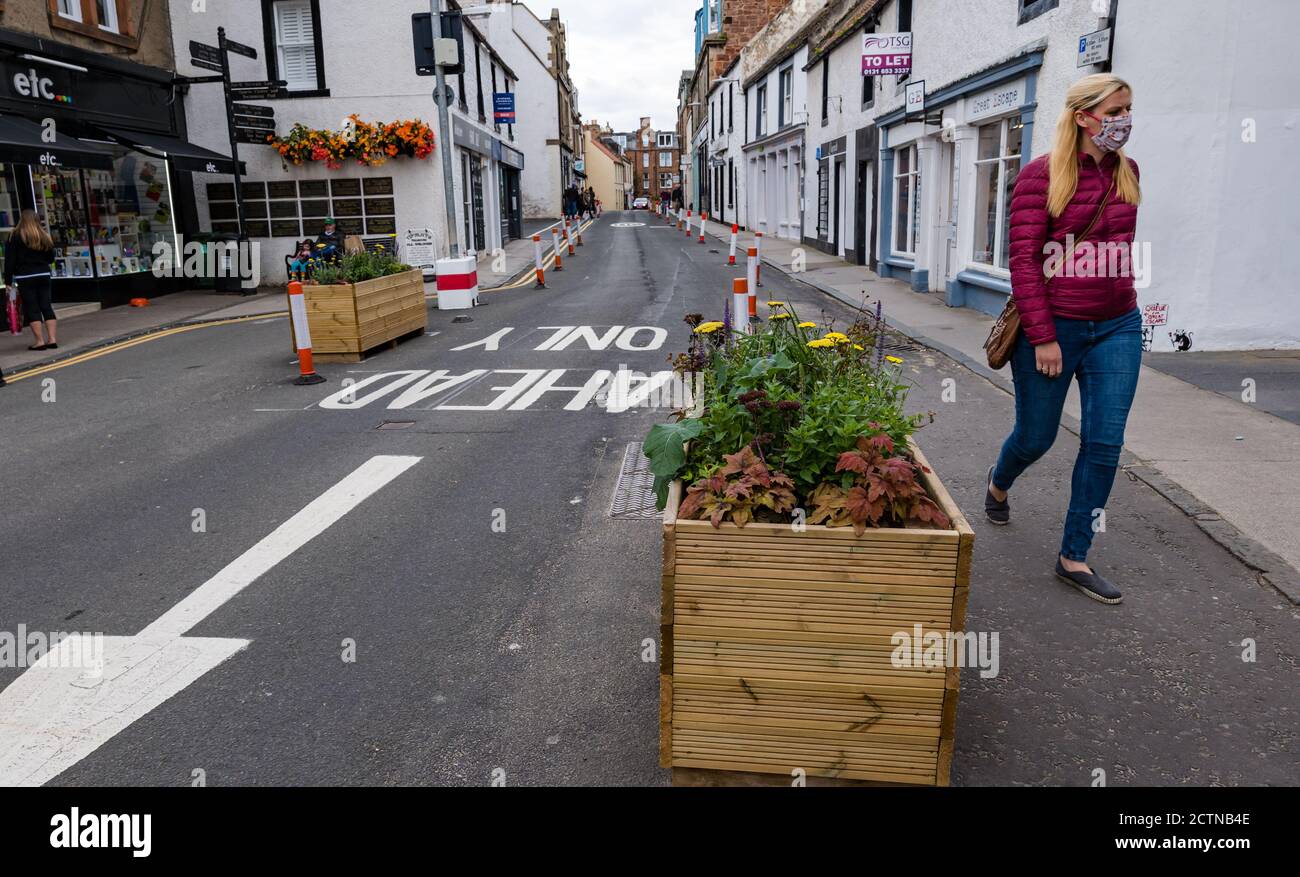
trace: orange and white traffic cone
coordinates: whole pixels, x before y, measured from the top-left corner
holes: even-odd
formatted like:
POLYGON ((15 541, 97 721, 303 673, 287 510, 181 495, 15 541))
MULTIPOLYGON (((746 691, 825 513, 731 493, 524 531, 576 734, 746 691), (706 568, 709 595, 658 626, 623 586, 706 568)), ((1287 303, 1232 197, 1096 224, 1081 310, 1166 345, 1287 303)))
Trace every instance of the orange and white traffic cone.
POLYGON ((738 225, 733 223, 731 231, 729 255, 728 260, 728 266, 736 266, 736 256, 738 225))
POLYGON ((564 234, 567 246, 567 253, 570 257, 574 257, 576 253, 574 242, 571 230, 566 223, 566 226, 564 234))
POLYGON ((561 247, 557 228, 553 226, 550 230, 551 231, 552 243, 555 261, 554 270, 558 272, 563 270, 561 254, 561 247))
POLYGON ((544 280, 544 265, 542 251, 541 234, 536 234, 531 237, 534 244, 535 258, 536 289, 542 289, 546 288, 544 280))
POLYGON ((324 382, 325 378, 314 371, 309 325, 305 304, 305 299, 301 282, 292 281, 288 285, 291 318, 301 375, 293 382, 298 385, 309 385, 324 382))
POLYGON ((758 252, 756 247, 748 247, 747 252, 747 284, 749 292, 748 297, 748 314, 751 320, 757 319, 757 298, 756 294, 758 263, 758 252))

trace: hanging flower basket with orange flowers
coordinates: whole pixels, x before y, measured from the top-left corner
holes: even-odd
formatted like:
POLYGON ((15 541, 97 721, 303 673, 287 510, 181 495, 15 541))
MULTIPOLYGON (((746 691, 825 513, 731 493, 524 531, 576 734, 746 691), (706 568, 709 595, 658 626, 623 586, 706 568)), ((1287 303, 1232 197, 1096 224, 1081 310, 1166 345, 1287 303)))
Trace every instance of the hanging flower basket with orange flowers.
POLYGON ((353 114, 344 130, 338 131, 312 129, 301 123, 295 123, 288 134, 283 137, 268 134, 267 143, 278 151, 286 167, 290 164, 300 165, 306 162, 324 162, 330 170, 340 169, 345 161, 353 160, 362 165, 376 167, 393 157, 405 156, 423 160, 433 153, 435 138, 432 129, 419 119, 381 123, 370 123, 353 114))

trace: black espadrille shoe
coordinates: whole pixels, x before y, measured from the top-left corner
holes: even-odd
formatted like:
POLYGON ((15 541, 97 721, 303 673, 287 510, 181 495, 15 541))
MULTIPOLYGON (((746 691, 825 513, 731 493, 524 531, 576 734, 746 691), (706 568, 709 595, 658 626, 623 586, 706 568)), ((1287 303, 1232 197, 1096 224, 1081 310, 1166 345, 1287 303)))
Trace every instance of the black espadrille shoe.
POLYGON ((990 489, 992 475, 994 467, 990 467, 986 483, 985 511, 987 519, 993 524, 1004 525, 1009 524, 1010 514, 1009 503, 1006 499, 999 501, 993 495, 990 489))
POLYGON ((1057 576, 1083 593, 1093 599, 1106 604, 1117 604, 1122 602, 1122 594, 1116 586, 1098 574, 1079 571, 1075 572, 1065 569, 1058 556, 1055 571, 1057 576))

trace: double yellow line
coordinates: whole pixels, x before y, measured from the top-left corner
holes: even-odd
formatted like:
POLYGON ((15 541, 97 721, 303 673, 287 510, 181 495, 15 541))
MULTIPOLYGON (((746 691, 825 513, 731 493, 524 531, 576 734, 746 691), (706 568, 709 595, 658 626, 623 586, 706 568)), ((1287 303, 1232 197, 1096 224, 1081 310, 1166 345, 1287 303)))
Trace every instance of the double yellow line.
MULTIPOLYGON (((289 316, 288 310, 176 326, 146 333, 139 336, 103 346, 48 364, 6 374, 4 379, 9 383, 35 377, 64 368, 93 360, 109 354, 134 347, 155 340, 200 329, 289 316)), ((529 269, 520 279, 511 283, 487 289, 482 292, 494 292, 522 288, 536 282, 532 274, 533 269, 529 269)), ((543 259, 544 270, 549 270, 555 263, 555 251, 551 248, 550 254, 543 259)), ((594 225, 594 219, 578 226, 580 231, 594 225)), ((436 293, 426 294, 426 299, 436 298, 436 293)), ((554 225, 542 230, 548 232, 554 225)))
POLYGON ((94 349, 52 363, 5 375, 5 381, 11 382, 39 376, 60 369, 92 360, 115 352, 133 347, 161 338, 205 328, 286 316, 289 312, 283 311, 189 324, 159 330, 94 349))

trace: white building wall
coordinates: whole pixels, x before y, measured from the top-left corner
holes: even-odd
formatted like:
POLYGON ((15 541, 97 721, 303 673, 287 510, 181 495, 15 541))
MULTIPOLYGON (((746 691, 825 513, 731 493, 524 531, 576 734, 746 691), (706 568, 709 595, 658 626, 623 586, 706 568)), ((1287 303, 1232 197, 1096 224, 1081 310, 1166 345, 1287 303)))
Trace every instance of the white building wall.
POLYGON ((1300 100, 1300 73, 1294 61, 1294 39, 1300 32, 1300 4, 1284 0, 1146 0, 1142 3, 1121 3, 1113 63, 1117 73, 1132 83, 1134 91, 1134 130, 1128 152, 1140 165, 1143 197, 1136 240, 1151 242, 1151 284, 1138 292, 1140 304, 1167 303, 1169 325, 1156 330, 1152 350, 1172 350, 1167 331, 1190 332, 1194 350, 1300 348, 1300 283, 1288 258, 1300 221, 1300 100))
MULTIPOLYGON (((373 169, 353 162, 333 171, 320 162, 287 167, 273 148, 254 144, 239 144, 249 180, 314 179, 391 176, 393 180, 398 240, 408 228, 431 228, 442 252, 449 246, 440 151, 449 146, 438 127, 438 108, 432 98, 435 78, 416 76, 411 49, 410 14, 429 11, 425 0, 390 0, 389 14, 378 16, 367 6, 343 0, 321 0, 321 23, 327 96, 254 101, 275 108, 276 133, 285 135, 296 121, 313 128, 339 130, 353 112, 369 123, 419 118, 435 129, 435 150, 426 160, 396 157, 373 169)), ((261 14, 210 6, 205 15, 192 14, 188 0, 171 0, 173 35, 179 75, 202 76, 210 72, 189 65, 188 41, 216 43, 216 27, 225 26, 228 38, 255 47, 260 55, 256 61, 232 54, 232 76, 237 80, 263 80, 267 75, 261 14)), ((471 34, 465 30, 467 114, 454 104, 451 114, 526 153, 520 187, 526 187, 549 164, 522 142, 523 124, 516 127, 516 140, 510 142, 506 125, 497 133, 491 121, 491 69, 487 48, 480 48, 487 124, 478 120, 471 34)), ((188 131, 193 142, 226 154, 229 149, 222 92, 218 84, 193 85, 186 100, 188 131)), ((484 226, 488 251, 501 245, 498 163, 484 158, 484 226)), ((262 277, 269 283, 285 281, 284 255, 294 249, 295 238, 254 238, 260 244, 262 277)), ((461 248, 465 249, 463 150, 453 143, 453 194, 457 218, 455 233, 461 248)), ((230 176, 194 174, 199 225, 208 227, 207 182, 230 182, 230 176)), ((523 94, 517 99, 520 119, 536 120, 523 94)), ((492 46, 513 70, 509 57, 496 45, 492 46)), ((504 72, 498 68, 498 88, 504 88, 504 72)), ((446 80, 454 92, 457 84, 454 75, 446 80)), ((529 76, 530 85, 541 77, 529 76)))
POLYGON ((750 144, 743 149, 746 159, 745 183, 747 191, 745 203, 746 226, 765 235, 796 241, 801 239, 803 225, 802 186, 807 149, 805 139, 808 116, 808 85, 803 68, 807 61, 807 46, 803 45, 747 88, 749 108, 746 139, 750 144), (788 68, 792 72, 792 103, 791 118, 782 128, 780 110, 780 74, 788 68), (762 136, 755 138, 755 120, 761 108, 757 93, 764 83, 766 87, 767 122, 762 136))
POLYGON ((525 170, 521 177, 524 216, 528 219, 559 216, 562 193, 559 145, 546 143, 559 137, 557 83, 549 72, 550 32, 524 4, 497 2, 490 17, 477 17, 477 21, 484 22, 494 48, 518 76, 516 101, 518 123, 515 127, 515 147, 525 152, 525 170))

